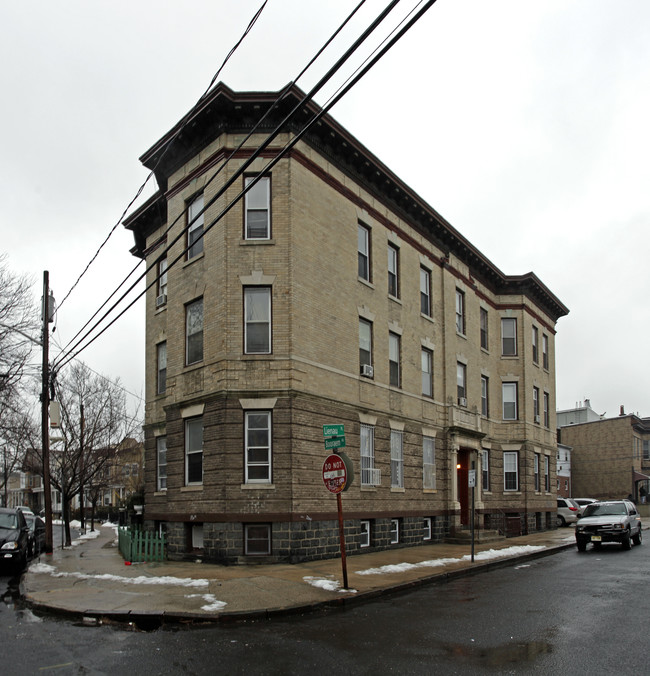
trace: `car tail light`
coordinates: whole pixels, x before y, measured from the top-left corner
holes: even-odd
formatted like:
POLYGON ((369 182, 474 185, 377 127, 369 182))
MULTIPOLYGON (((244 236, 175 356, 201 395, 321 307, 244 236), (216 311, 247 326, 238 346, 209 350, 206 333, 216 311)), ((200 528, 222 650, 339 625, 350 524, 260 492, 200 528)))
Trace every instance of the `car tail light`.
POLYGON ((569 510, 572 511, 578 511, 578 508, 574 507, 569 507, 569 510))

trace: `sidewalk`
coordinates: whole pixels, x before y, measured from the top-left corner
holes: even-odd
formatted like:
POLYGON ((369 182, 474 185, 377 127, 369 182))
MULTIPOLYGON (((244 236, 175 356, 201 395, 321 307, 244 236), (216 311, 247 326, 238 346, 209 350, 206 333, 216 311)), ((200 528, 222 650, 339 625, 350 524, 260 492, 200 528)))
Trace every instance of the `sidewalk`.
POLYGON ((109 620, 154 626, 167 622, 206 622, 261 618, 357 603, 385 593, 402 591, 420 584, 441 583, 462 575, 469 575, 520 561, 549 555, 575 546, 573 527, 475 545, 475 562, 470 561, 470 545, 437 544, 347 556, 349 590, 343 590, 341 558, 297 564, 226 566, 203 563, 171 561, 126 565, 119 552, 115 527, 99 526, 97 537, 79 540, 75 546, 33 560, 23 578, 26 601, 32 608, 66 615, 90 621, 109 620))

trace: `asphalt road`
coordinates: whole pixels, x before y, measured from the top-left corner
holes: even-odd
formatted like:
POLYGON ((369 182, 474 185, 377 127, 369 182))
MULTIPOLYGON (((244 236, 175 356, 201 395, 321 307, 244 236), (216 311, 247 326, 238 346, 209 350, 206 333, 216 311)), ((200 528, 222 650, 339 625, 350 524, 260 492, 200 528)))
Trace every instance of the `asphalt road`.
POLYGON ((648 660, 646 586, 650 571, 650 547, 646 545, 625 552, 614 546, 579 554, 575 549, 520 565, 463 578, 443 586, 432 586, 336 612, 285 617, 271 621, 200 627, 168 627, 149 633, 119 626, 76 626, 54 618, 42 618, 21 607, 19 586, 0 576, 0 590, 7 588, 0 604, 0 638, 4 673, 37 674, 235 674, 432 674, 560 674, 645 674, 648 660))

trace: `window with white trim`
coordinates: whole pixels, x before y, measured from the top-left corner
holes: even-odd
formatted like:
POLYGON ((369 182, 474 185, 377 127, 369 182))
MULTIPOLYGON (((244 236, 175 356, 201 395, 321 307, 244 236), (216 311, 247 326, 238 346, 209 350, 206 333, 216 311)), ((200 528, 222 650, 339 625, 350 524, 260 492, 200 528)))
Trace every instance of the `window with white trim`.
POLYGON ((361 486, 376 486, 380 484, 379 471, 375 467, 374 436, 374 426, 364 424, 360 424, 360 449, 361 471, 361 486))
POLYGON ((482 490, 486 492, 490 492, 489 469, 490 471, 489 454, 489 449, 482 449, 481 467, 482 471, 482 490))
POLYGON ((401 387, 400 357, 400 336, 392 332, 389 332, 389 384, 394 387, 401 387))
POLYGON ((436 473, 435 450, 435 437, 423 436, 423 489, 428 489, 432 490, 436 489, 436 473))
POLYGON ((399 299, 399 249, 389 243, 388 248, 388 291, 389 295, 399 299))
POLYGON ((391 461, 391 488, 404 488, 403 463, 403 432, 398 430, 391 430, 390 439, 391 461))
POLYGON ((466 389, 467 375, 467 369, 466 365, 460 362, 457 362, 457 390, 458 404, 466 406, 467 388, 466 389))
POLYGON ((503 420, 518 420, 518 407, 517 396, 518 384, 514 382, 502 384, 503 420))
POLYGON ((245 555, 252 556, 262 556, 271 554, 271 528, 270 524, 244 524, 244 547, 245 555))
POLYGON ((488 350, 488 312, 485 308, 481 307, 480 310, 480 347, 485 350, 488 350))
POLYGON ((271 411, 248 411, 245 415, 245 483, 271 483, 271 411))
POLYGON ((186 485, 195 485, 202 484, 203 478, 203 417, 185 419, 185 481, 186 485))
POLYGON ((421 353, 421 363, 422 385, 422 395, 429 397, 433 397, 433 355, 432 351, 426 348, 422 348, 421 353))
POLYGON ((245 354, 271 354, 271 287, 255 287, 245 287, 244 292, 244 307, 245 323, 244 328, 245 354))
POLYGON ((199 298, 185 306, 186 310, 186 365, 197 363, 203 360, 203 298, 199 298))
POLYGON ((168 262, 166 257, 158 262, 158 297, 161 298, 161 303, 166 303, 167 291, 168 277, 167 272, 168 262))
POLYGON ((161 394, 165 393, 166 389, 167 352, 167 344, 165 340, 157 345, 157 379, 156 388, 157 394, 161 394))
POLYGON ((540 457, 538 453, 534 453, 534 490, 539 493, 540 487, 540 476, 539 471, 540 473, 539 461, 540 457))
POLYGON ((203 252, 204 206, 204 197, 202 193, 197 196, 189 203, 187 211, 187 260, 197 256, 203 252))
POLYGON ((371 281, 371 269, 370 246, 370 229, 359 223, 358 226, 358 277, 369 282, 371 281))
POLYGON ((400 528, 399 519, 391 519, 390 530, 390 543, 395 544, 399 543, 399 532, 400 528))
POLYGON ((544 458, 545 482, 545 491, 550 493, 550 459, 548 455, 545 455, 544 458))
POLYGON ((424 517, 423 522, 423 540, 428 541, 432 539, 432 517, 424 517))
POLYGON ((542 364, 544 369, 548 371, 549 365, 549 353, 548 348, 549 346, 548 337, 545 333, 542 336, 542 364))
POLYGON ((166 490, 167 486, 167 463, 166 454, 167 450, 166 445, 166 436, 160 436, 156 438, 157 472, 157 490, 160 491, 166 490))
POLYGON ((431 274, 429 270, 421 266, 420 271, 420 310, 422 314, 428 317, 432 316, 431 291, 431 274))
POLYGON ((517 341, 516 336, 517 326, 517 322, 516 318, 504 317, 501 320, 502 348, 502 356, 517 356, 517 341))
POLYGON ((456 289, 455 296, 455 307, 456 329, 459 334, 465 335, 465 293, 459 289, 456 289))
POLYGON ((360 520, 360 533, 359 546, 362 548, 366 548, 370 546, 371 529, 371 525, 369 520, 360 520))
POLYGON ((372 376, 372 322, 359 318, 359 349, 360 371, 361 374, 370 377, 372 376))
POLYGON ((533 387, 533 406, 534 422, 539 423, 540 419, 540 412, 539 391, 539 387, 533 387))
POLYGON ((543 407, 544 427, 549 428, 550 424, 550 397, 549 393, 545 392, 543 394, 543 407))
MULTIPOLYGON (((245 194, 245 240, 252 240, 259 239, 266 240, 271 238, 270 199, 270 177, 261 177, 255 183, 245 194)), ((246 177, 244 182, 246 188, 258 177, 246 177)))
POLYGON ((489 380, 487 376, 481 376, 481 414, 486 417, 490 416, 489 415, 489 380))
POLYGON ((513 452, 507 451, 503 453, 504 479, 504 491, 518 491, 519 487, 519 471, 518 464, 519 455, 517 451, 513 452))
POLYGON ((539 356, 538 352, 539 352, 538 346, 539 340, 539 332, 537 327, 533 325, 532 330, 532 356, 533 362, 537 364, 539 361, 539 356))

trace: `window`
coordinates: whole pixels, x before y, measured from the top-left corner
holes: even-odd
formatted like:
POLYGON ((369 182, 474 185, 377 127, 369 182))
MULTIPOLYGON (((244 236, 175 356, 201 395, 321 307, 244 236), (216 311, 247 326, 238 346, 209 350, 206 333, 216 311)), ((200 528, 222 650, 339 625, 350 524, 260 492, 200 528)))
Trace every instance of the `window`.
POLYGON ((394 387, 400 387, 401 383, 400 364, 400 336, 389 331, 389 384, 394 387))
POLYGON ((465 334, 465 295, 463 291, 456 289, 455 307, 456 327, 457 332, 463 335, 465 334))
POLYGON ((271 528, 269 524, 245 524, 245 554, 253 556, 262 556, 271 554, 271 528))
POLYGON ((156 437, 156 461, 158 478, 157 481, 157 487, 159 491, 167 490, 167 437, 156 437))
POLYGON ((480 307, 480 347, 485 350, 488 350, 488 311, 484 308, 480 307))
POLYGON ((252 411, 245 414, 245 483, 271 483, 271 412, 252 411))
POLYGON ((372 323, 366 320, 360 318, 359 323, 359 348, 360 370, 361 374, 370 377, 373 375, 372 368, 372 323))
POLYGON ((489 472, 490 465, 489 462, 489 449, 482 449, 482 490, 488 492, 490 491, 489 472))
POLYGON ((515 318, 501 318, 502 342, 502 356, 517 356, 517 344, 516 335, 517 323, 515 318))
POLYGON ((540 422, 539 394, 539 387, 533 387, 533 410, 535 424, 540 422))
POLYGON ((421 354, 422 389, 422 394, 429 397, 433 397, 433 354, 431 350, 422 347, 421 354))
POLYGON ((548 371, 549 365, 548 341, 548 336, 544 333, 542 336, 542 356, 543 368, 548 371))
POLYGON ((245 354, 269 354, 271 350, 271 289, 267 287, 249 287, 244 289, 244 304, 245 324, 244 328, 245 336, 245 354))
POLYGON ((380 484, 380 475, 379 470, 375 469, 374 436, 374 427, 370 425, 361 424, 360 429, 360 447, 361 469, 361 486, 376 486, 380 484))
POLYGON ((423 436, 423 488, 432 490, 436 489, 436 475, 435 452, 435 437, 423 436))
POLYGON ((403 434, 401 431, 391 430, 390 440, 391 460, 391 488, 404 488, 403 465, 403 434))
POLYGON ((539 493, 540 487, 540 478, 539 471, 540 473, 539 460, 540 458, 538 453, 534 453, 534 490, 539 493))
POLYGON ((543 394, 543 404, 544 426, 548 429, 550 425, 549 412, 549 393, 545 392, 543 394))
POLYGON ((420 309, 422 314, 430 317, 432 313, 431 298, 431 272, 425 268, 421 267, 420 270, 420 297, 421 305, 420 309))
POLYGON ((203 421, 202 417, 185 420, 185 429, 186 485, 201 484, 203 477, 203 421))
POLYGON ((161 300, 160 303, 163 304, 166 302, 167 292, 167 269, 168 265, 167 258, 164 258, 158 262, 158 296, 161 300))
POLYGON ((370 520, 360 520, 360 534, 359 545, 362 549, 370 546, 370 520))
POLYGON ((158 344, 157 347, 157 394, 163 394, 166 390, 166 380, 167 358, 167 350, 166 341, 158 344))
POLYGON ((503 420, 518 420, 517 405, 517 390, 518 388, 517 383, 503 383, 502 386, 503 412, 503 420))
POLYGON ((459 405, 467 406, 466 395, 466 365, 459 362, 457 362, 457 393, 458 401, 459 405))
POLYGON ((390 543, 395 544, 399 543, 399 519, 391 519, 390 530, 390 543))
POLYGON ((538 352, 538 339, 539 341, 538 328, 534 326, 532 328, 532 358, 534 363, 539 363, 538 352))
POLYGON ((549 456, 544 456, 545 483, 545 491, 550 493, 550 461, 549 456))
POLYGON ((481 376, 481 414, 486 417, 490 416, 489 415, 489 379, 485 376, 481 376))
POLYGON ((518 452, 503 452, 504 472, 504 491, 517 491, 519 487, 518 478, 518 452))
POLYGON ((203 299, 201 298, 186 305, 186 365, 188 365, 199 362, 203 360, 203 299))
POLYGON ((188 225, 187 234, 187 256, 188 260, 203 253, 204 203, 204 197, 201 193, 193 199, 189 204, 187 214, 187 221, 188 225))
POLYGON ((370 254, 370 230, 366 227, 358 223, 358 277, 369 282, 371 281, 370 254))
MULTIPOLYGON (((261 177, 255 183, 245 194, 245 239, 270 239, 270 177, 261 177)), ((246 177, 244 183, 246 189, 258 177, 246 177)))
POLYGON ((431 517, 424 517, 423 522, 423 540, 427 541, 432 539, 432 521, 431 517))
POLYGON ((389 295, 399 299, 399 272, 398 268, 399 264, 399 251, 395 246, 388 244, 388 291, 389 295))
POLYGON ((648 440, 643 440, 642 444, 643 446, 643 459, 645 460, 649 460, 650 458, 650 441, 648 440))

